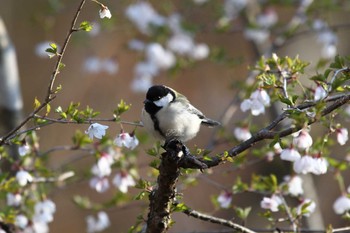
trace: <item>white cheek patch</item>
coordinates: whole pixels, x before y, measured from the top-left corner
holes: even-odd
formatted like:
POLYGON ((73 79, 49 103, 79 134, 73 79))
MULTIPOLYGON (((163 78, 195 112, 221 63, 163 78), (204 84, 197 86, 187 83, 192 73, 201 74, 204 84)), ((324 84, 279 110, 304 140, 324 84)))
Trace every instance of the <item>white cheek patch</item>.
POLYGON ((154 101, 154 104, 159 107, 164 107, 168 105, 172 100, 173 102, 173 98, 174 98, 172 94, 170 93, 167 94, 167 95, 156 101, 154 101))

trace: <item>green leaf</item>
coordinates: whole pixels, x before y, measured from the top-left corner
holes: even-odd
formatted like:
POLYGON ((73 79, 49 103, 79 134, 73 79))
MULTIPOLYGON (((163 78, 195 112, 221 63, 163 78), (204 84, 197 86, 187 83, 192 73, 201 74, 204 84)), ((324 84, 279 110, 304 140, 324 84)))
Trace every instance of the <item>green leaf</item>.
POLYGON ((234 209, 238 217, 243 220, 246 220, 248 216, 251 211, 252 208, 250 207, 245 208, 235 207, 234 209))
POLYGON ((182 212, 189 209, 184 203, 176 203, 178 204, 174 204, 172 210, 175 212, 182 212))
POLYGON ((120 100, 120 102, 117 106, 117 108, 114 112, 114 114, 118 117, 123 113, 129 110, 131 106, 131 104, 128 105, 124 100, 120 100))
POLYGON ((41 104, 39 100, 35 97, 34 102, 34 110, 35 110, 40 107, 41 104))
POLYGON ((90 23, 91 22, 85 21, 83 21, 80 25, 79 29, 82 30, 87 31, 87 32, 91 31, 93 27, 92 26, 90 23))

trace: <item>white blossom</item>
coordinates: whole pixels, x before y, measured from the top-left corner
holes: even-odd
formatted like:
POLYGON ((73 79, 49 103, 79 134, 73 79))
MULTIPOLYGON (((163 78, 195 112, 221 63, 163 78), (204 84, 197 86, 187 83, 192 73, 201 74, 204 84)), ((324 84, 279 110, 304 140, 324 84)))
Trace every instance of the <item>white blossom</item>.
POLYGON ((328 163, 326 159, 322 157, 316 157, 318 158, 313 158, 314 160, 314 168, 312 172, 313 174, 318 175, 324 174, 327 173, 328 165, 328 163))
POLYGON ((313 201, 309 199, 306 199, 302 201, 303 202, 299 204, 297 208, 297 213, 298 215, 302 215, 308 217, 315 211, 316 207, 316 203, 313 201), (303 213, 301 212, 306 211, 303 213))
POLYGON ((108 126, 97 123, 94 123, 89 126, 89 128, 84 132, 89 135, 90 139, 94 139, 92 138, 95 137, 99 139, 103 139, 102 138, 106 133, 106 129, 110 128, 108 126))
POLYGON ((111 74, 109 75, 115 74, 117 73, 119 69, 119 65, 118 64, 115 60, 115 59, 108 58, 103 60, 102 60, 101 64, 101 68, 109 74, 111 74))
POLYGON ((99 11, 99 15, 101 19, 105 18, 105 17, 109 19, 112 17, 111 13, 107 6, 102 5, 100 10, 99 11))
POLYGON ((19 206, 21 204, 22 200, 22 195, 19 193, 12 193, 8 192, 6 196, 7 201, 7 205, 10 206, 19 206))
POLYGON ((135 92, 139 92, 143 93, 147 92, 147 91, 153 84, 152 80, 153 80, 152 76, 142 76, 140 77, 134 78, 131 84, 131 89, 135 92))
POLYGON ((150 43, 146 48, 146 56, 148 60, 149 61, 156 65, 159 69, 168 69, 175 65, 176 59, 174 55, 171 51, 164 49, 162 45, 158 43, 150 43))
POLYGON ((259 88, 251 94, 249 99, 244 99, 240 106, 240 107, 243 112, 250 110, 251 110, 252 115, 256 116, 261 114, 265 113, 265 107, 270 105, 270 98, 267 92, 264 90, 260 88, 259 88))
POLYGON ((190 52, 190 57, 196 60, 201 60, 207 58, 209 54, 210 50, 208 45, 203 43, 199 43, 201 44, 196 44, 192 49, 191 54, 190 52))
POLYGON ((276 195, 272 195, 271 198, 267 197, 264 197, 262 201, 260 203, 261 208, 266 209, 268 209, 273 212, 277 212, 278 210, 279 205, 283 203, 282 202, 281 198, 276 195))
POLYGON ((322 85, 317 85, 316 90, 315 88, 314 100, 317 101, 324 99, 327 95, 328 94, 326 90, 324 89, 322 85))
POLYGON ((20 156, 24 156, 30 153, 31 151, 31 147, 26 143, 22 144, 22 145, 18 147, 18 152, 20 156))
POLYGON ((340 145, 345 145, 348 140, 348 130, 345 128, 340 128, 342 129, 338 129, 336 130, 337 134, 337 140, 340 145))
POLYGON ((56 210, 56 206, 54 202, 48 199, 45 200, 41 202, 37 202, 34 207, 34 218, 33 216, 34 221, 45 223, 48 223, 53 221, 53 214, 54 214, 56 210))
POLYGON ((231 192, 223 191, 217 198, 218 203, 219 203, 221 208, 229 208, 232 201, 232 194, 231 192))
POLYGON ((293 147, 289 147, 291 148, 287 148, 282 151, 280 155, 281 159, 284 160, 293 162, 301 158, 301 157, 300 153, 293 147))
POLYGON ((90 215, 86 217, 87 227, 87 232, 90 233, 100 232, 104 230, 110 226, 110 221, 108 215, 104 211, 100 211, 97 215, 97 219, 96 219, 91 215, 90 215))
POLYGON ((20 186, 24 186, 27 185, 28 182, 32 182, 33 180, 33 179, 32 175, 28 172, 24 170, 19 170, 16 174, 16 179, 20 186))
POLYGON ((96 176, 92 178, 91 177, 89 184, 91 188, 95 190, 99 193, 102 193, 108 190, 109 188, 110 187, 108 178, 104 177, 100 177, 96 176))
POLYGON ((284 177, 284 179, 287 183, 288 187, 288 193, 292 195, 293 196, 298 196, 303 194, 304 192, 302 185, 303 181, 300 176, 294 175, 296 176, 288 176, 284 177))
POLYGON ((337 48, 335 44, 326 44, 322 46, 321 53, 321 57, 325 59, 333 59, 337 54, 337 48))
POLYGON ((344 195, 343 195, 339 197, 338 197, 334 203, 333 206, 333 210, 334 210, 336 214, 343 214, 347 211, 350 210, 350 198, 348 196, 344 195))
POLYGON ((113 184, 123 193, 127 193, 128 191, 128 187, 133 186, 136 184, 132 176, 124 172, 121 172, 116 174, 113 180, 113 184))
POLYGON ((115 138, 114 142, 117 146, 121 147, 124 146, 128 148, 133 150, 134 149, 138 146, 139 142, 135 135, 132 136, 128 133, 122 132, 115 138))
POLYGON ((252 135, 247 127, 239 127, 235 128, 233 133, 234 133, 235 138, 239 141, 245 141, 252 137, 252 135))
POLYGON ((301 173, 303 174, 312 173, 316 175, 324 174, 327 172, 328 164, 327 160, 326 159, 322 157, 318 157, 314 158, 308 155, 304 155, 306 156, 302 156, 301 159, 295 161, 293 165, 293 168, 296 173, 301 173))
POLYGON ((89 72, 87 73, 95 74, 100 72, 102 68, 100 59, 98 57, 92 56, 90 56, 85 59, 83 67, 84 67, 84 71, 89 72))
POLYGON ((97 163, 92 167, 91 172, 93 174, 96 176, 102 178, 100 177, 108 176, 110 175, 112 170, 111 167, 112 163, 106 156, 102 156, 102 157, 98 159, 97 163))
POLYGON ((16 216, 15 219, 15 225, 20 228, 23 229, 25 229, 27 226, 29 222, 28 218, 24 215, 22 214, 20 214, 16 216))
POLYGON ((307 149, 312 146, 313 142, 312 138, 308 132, 308 131, 304 129, 300 131, 299 132, 295 138, 293 139, 293 143, 297 148, 302 149, 307 149))
POLYGON ((168 40, 167 45, 169 49, 176 53, 180 55, 185 55, 190 54, 191 51, 194 46, 194 42, 192 37, 190 35, 183 33, 179 34, 176 34, 174 35, 168 40))
POLYGON ((245 35, 246 39, 251 40, 258 44, 261 44, 267 41, 270 35, 270 34, 269 30, 265 29, 251 28, 249 28, 244 30, 244 37, 245 35))
POLYGON ((276 24, 278 20, 278 16, 276 12, 276 11, 271 8, 270 8, 263 12, 263 13, 258 15, 256 19, 256 21, 259 27, 264 28, 269 28, 276 24))
POLYGON ((303 156, 298 160, 295 161, 293 165, 293 168, 296 173, 301 174, 299 173, 305 174, 313 172, 314 168, 314 161, 312 157, 308 155, 304 155, 306 156, 303 156))
POLYGON ((144 1, 140 1, 127 7, 125 13, 128 19, 132 21, 142 33, 147 34, 151 33, 150 32, 150 25, 162 26, 166 23, 166 19, 162 16, 158 14, 150 4, 150 3, 144 1))

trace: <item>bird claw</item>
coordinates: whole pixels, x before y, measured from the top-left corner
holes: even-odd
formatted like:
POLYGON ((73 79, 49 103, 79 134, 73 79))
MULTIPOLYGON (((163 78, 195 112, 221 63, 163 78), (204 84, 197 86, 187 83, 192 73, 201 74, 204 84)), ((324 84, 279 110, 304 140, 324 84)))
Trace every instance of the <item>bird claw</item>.
POLYGON ((177 163, 179 167, 183 168, 187 168, 200 169, 203 173, 203 169, 207 169, 208 167, 206 164, 201 161, 195 156, 193 156, 187 146, 177 139, 172 139, 166 141, 163 147, 167 152, 166 154, 170 156, 171 160, 177 163))

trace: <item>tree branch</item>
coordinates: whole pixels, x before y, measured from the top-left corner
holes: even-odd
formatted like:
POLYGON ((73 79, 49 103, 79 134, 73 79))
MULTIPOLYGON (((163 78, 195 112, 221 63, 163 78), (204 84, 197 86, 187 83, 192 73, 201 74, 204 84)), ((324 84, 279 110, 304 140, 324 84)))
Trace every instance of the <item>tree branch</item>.
POLYGON ((214 223, 228 227, 243 233, 256 233, 256 232, 245 227, 228 220, 204 214, 189 208, 183 211, 186 215, 202 220, 208 222, 214 223))

